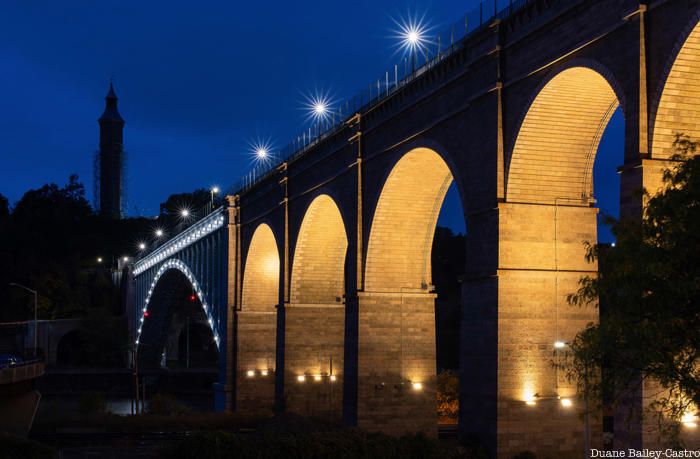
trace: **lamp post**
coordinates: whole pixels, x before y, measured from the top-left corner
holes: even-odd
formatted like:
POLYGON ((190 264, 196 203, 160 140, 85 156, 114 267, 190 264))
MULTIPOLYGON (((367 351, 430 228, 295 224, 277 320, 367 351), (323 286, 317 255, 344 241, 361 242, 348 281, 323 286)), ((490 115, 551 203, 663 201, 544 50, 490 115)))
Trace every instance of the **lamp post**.
POLYGON ((29 292, 34 295, 34 356, 36 359, 37 353, 38 338, 37 334, 38 330, 37 299, 38 296, 37 291, 29 288, 23 285, 14 282, 9 284, 11 286, 17 287, 29 292))
POLYGON ((210 191, 211 197, 211 210, 215 209, 214 208, 214 203, 215 195, 219 193, 220 191, 219 187, 218 186, 214 186, 210 191))

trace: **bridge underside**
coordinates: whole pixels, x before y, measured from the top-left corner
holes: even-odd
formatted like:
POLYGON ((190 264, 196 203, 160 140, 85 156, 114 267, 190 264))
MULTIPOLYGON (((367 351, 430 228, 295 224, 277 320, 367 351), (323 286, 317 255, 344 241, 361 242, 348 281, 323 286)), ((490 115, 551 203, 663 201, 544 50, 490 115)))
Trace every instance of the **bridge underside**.
POLYGON ((140 368, 158 368, 170 365, 188 367, 217 367, 218 350, 206 315, 203 311, 201 301, 194 292, 191 283, 181 271, 173 269, 168 271, 159 279, 148 307, 148 314, 143 322, 138 355, 140 368))

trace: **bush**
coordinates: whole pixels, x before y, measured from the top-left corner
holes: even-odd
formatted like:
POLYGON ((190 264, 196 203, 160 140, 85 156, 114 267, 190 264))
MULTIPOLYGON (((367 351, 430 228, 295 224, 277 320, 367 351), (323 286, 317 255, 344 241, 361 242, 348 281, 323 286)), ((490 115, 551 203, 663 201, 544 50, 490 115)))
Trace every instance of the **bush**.
POLYGON ((107 413, 107 404, 104 397, 101 393, 93 392, 82 394, 79 403, 78 409, 81 415, 98 415, 107 413))
POLYGON ((459 412, 459 381, 457 373, 451 370, 447 370, 439 373, 437 379, 437 406, 439 422, 448 423, 456 423, 459 412))
POLYGON ((183 405, 176 400, 174 396, 165 394, 157 394, 151 399, 149 413, 156 415, 168 416, 184 414, 190 412, 189 408, 183 405))
POLYGON ((50 448, 36 442, 8 435, 4 433, 0 433, 0 459, 44 459, 56 457, 54 451, 50 448))
POLYGON ((338 459, 363 458, 368 459, 389 459, 393 458, 410 459, 441 459, 453 457, 443 445, 420 434, 395 438, 381 433, 369 433, 356 429, 344 429, 325 432, 318 432, 295 435, 272 433, 246 435, 232 434, 220 432, 196 434, 161 450, 158 458, 163 459, 217 459, 230 458, 234 451, 236 459, 269 459, 282 457, 301 459, 331 458, 338 459))

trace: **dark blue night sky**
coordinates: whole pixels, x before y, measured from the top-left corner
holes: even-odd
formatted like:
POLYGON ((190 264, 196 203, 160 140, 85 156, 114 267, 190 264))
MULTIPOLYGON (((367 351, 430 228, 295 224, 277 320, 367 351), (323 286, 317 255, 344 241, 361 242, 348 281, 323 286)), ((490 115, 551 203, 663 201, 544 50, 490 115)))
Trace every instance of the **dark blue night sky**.
MULTIPOLYGON (((249 142, 268 137, 280 148, 308 126, 302 107, 304 96, 325 88, 337 100, 353 95, 398 62, 394 19, 423 16, 436 33, 462 17, 478 1, 448 0, 401 2, 386 0, 279 2, 77 1, 5 0, 0 17, 0 191, 14 204, 26 190, 50 182, 65 183, 70 173, 78 173, 92 197, 92 159, 98 143, 98 120, 111 77, 120 100, 120 111, 125 120, 125 147, 128 153, 128 215, 154 215, 168 194, 217 185, 227 187, 250 168, 249 142)), ((622 116, 615 115, 601 145, 595 171, 596 194, 602 210, 616 215, 619 183, 614 169, 622 163, 622 116)), ((439 223, 464 231, 458 197, 450 192, 439 223)), ((601 233, 601 239, 610 240, 609 234, 601 233)))

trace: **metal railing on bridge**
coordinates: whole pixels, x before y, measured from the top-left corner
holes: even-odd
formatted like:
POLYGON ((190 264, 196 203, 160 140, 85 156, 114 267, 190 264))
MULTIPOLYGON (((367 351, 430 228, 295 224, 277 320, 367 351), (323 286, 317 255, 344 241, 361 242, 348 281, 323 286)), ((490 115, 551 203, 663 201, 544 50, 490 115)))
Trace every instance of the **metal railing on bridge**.
POLYGON ((148 253, 142 254, 135 262, 133 266, 133 274, 137 275, 156 265, 166 259, 193 243, 210 234, 223 226, 225 221, 224 212, 224 207, 218 207, 199 220, 184 228, 176 235, 148 253))
POLYGON ((345 124, 355 113, 368 111, 388 98, 402 88, 410 84, 440 62, 465 47, 467 40, 473 35, 491 24, 497 19, 505 19, 533 0, 482 0, 478 7, 470 11, 444 31, 426 39, 425 44, 412 58, 406 56, 401 63, 395 65, 363 90, 339 103, 327 118, 310 127, 299 135, 289 144, 273 154, 271 159, 256 166, 227 190, 227 194, 236 194, 247 190, 266 177, 283 163, 300 156, 324 140, 342 129, 345 124))
MULTIPOLYGON (((406 56, 400 64, 395 65, 374 82, 358 93, 338 104, 327 119, 319 122, 299 135, 285 147, 273 153, 268 161, 259 164, 225 191, 224 195, 232 195, 244 192, 271 175, 281 164, 301 156, 326 139, 343 129, 346 122, 356 113, 366 112, 378 105, 400 90, 413 82, 446 58, 465 48, 467 40, 476 33, 493 23, 497 19, 505 19, 533 0, 482 0, 478 7, 470 11, 443 32, 427 38, 423 47, 410 58, 406 56)), ((178 225, 173 231, 175 235, 167 241, 148 251, 141 253, 136 259, 134 267, 137 274, 142 271, 143 260, 156 258, 181 240, 183 234, 191 234, 190 229, 198 225, 214 213, 221 212, 221 207, 213 208, 212 204, 208 204, 190 214, 189 223, 185 222, 178 225)))

